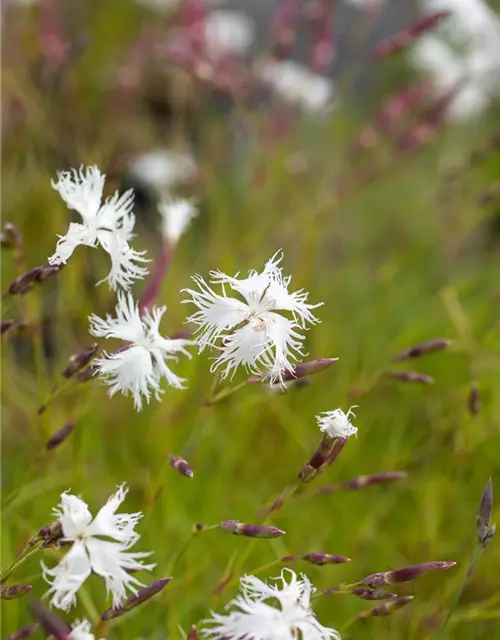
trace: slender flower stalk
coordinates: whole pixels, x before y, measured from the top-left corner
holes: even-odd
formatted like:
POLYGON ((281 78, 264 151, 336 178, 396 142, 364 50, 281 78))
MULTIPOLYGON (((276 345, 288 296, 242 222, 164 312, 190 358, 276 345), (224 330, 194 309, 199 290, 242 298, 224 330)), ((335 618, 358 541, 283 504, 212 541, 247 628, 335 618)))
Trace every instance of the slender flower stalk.
POLYGON ((174 374, 166 364, 166 360, 176 360, 179 352, 191 358, 185 347, 194 343, 192 341, 180 339, 173 340, 164 338, 160 335, 159 328, 160 321, 166 310, 165 306, 146 311, 141 319, 138 307, 130 294, 119 293, 115 319, 108 314, 104 320, 95 315, 89 316, 90 332, 93 336, 120 339, 129 343, 127 347, 113 353, 104 353, 102 358, 95 359, 93 363, 94 371, 111 387, 108 393, 110 397, 120 390, 124 395, 133 394, 135 408, 140 411, 142 407, 142 397, 148 404, 152 394, 158 401, 163 392, 159 386, 161 379, 165 377, 169 385, 183 390, 183 379, 174 374))
POLYGON ((137 594, 136 586, 143 586, 140 581, 130 574, 128 570, 152 570, 156 564, 145 565, 139 560, 152 554, 128 551, 139 540, 140 535, 135 532, 135 527, 143 513, 123 514, 116 514, 117 509, 125 498, 128 489, 123 484, 93 519, 85 502, 79 498, 66 492, 61 495, 61 502, 54 512, 61 524, 63 536, 62 541, 72 543, 70 550, 55 568, 49 570, 42 561, 43 576, 50 585, 51 604, 55 607, 67 611, 76 603, 76 595, 79 589, 92 572, 102 576, 105 581, 107 591, 112 594, 113 606, 119 606, 125 598, 127 590, 137 594))
POLYGON ((279 252, 265 264, 263 272, 250 271, 247 278, 230 277, 219 271, 212 271, 210 283, 222 285, 222 295, 217 293, 198 275, 193 278, 200 290, 184 290, 192 297, 182 302, 194 304, 199 310, 187 319, 198 326, 198 344, 200 352, 207 348, 213 348, 220 352, 211 369, 212 373, 222 368, 221 378, 232 377, 240 364, 255 375, 262 376, 271 383, 283 383, 284 372, 294 368, 292 361, 304 356, 302 345, 304 337, 297 329, 305 329, 307 324, 316 324, 318 320, 311 311, 319 305, 307 304, 308 294, 301 290, 293 293, 288 290, 291 278, 283 276, 280 264, 284 254, 279 252), (242 299, 226 296, 226 285, 238 294, 242 299))

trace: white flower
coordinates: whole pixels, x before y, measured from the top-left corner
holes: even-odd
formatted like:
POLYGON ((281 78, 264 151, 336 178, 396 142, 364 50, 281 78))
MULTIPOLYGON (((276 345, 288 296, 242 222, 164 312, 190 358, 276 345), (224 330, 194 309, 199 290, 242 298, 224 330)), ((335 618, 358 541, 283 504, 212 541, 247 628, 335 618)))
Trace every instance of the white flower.
POLYGON ((184 199, 178 199, 174 200, 170 199, 168 200, 162 200, 158 205, 158 209, 162 219, 162 228, 163 238, 175 244, 184 233, 188 227, 192 219, 198 215, 198 210, 190 200, 184 199))
POLYGON ((334 95, 334 86, 332 81, 321 75, 312 72, 305 66, 290 60, 274 61, 269 60, 257 72, 263 80, 269 84, 281 97, 308 112, 314 112, 322 110, 331 105, 334 95))
POLYGON ((212 11, 208 13, 205 19, 204 28, 205 42, 210 55, 217 57, 227 54, 234 54, 243 55, 250 47, 254 39, 254 23, 249 17, 240 12, 234 11, 221 10, 219 11, 212 11))
POLYGON ((131 176, 140 182, 162 193, 167 193, 170 188, 176 183, 186 181, 196 175, 196 165, 192 157, 187 154, 167 149, 157 149, 143 154, 136 157, 128 168, 131 176))
POLYGON ((106 279, 113 290, 118 287, 129 288, 135 279, 142 278, 149 272, 146 268, 138 266, 134 262, 147 262, 144 257, 145 252, 138 252, 131 248, 128 243, 133 237, 132 233, 135 222, 133 211, 133 191, 129 190, 121 196, 117 192, 102 203, 102 195, 105 177, 96 166, 89 166, 84 172, 83 167, 78 170, 58 172, 58 181, 50 184, 56 189, 69 208, 77 212, 82 217, 82 223, 70 223, 68 231, 65 236, 59 236, 55 252, 49 259, 49 263, 55 265, 66 263, 78 245, 85 245, 93 247, 100 245, 110 255, 112 263, 111 271, 106 279))
POLYGON ((427 12, 447 10, 451 15, 444 19, 434 33, 425 35, 418 39, 412 49, 412 58, 415 66, 431 76, 437 95, 445 94, 459 83, 463 82, 447 109, 447 117, 453 121, 463 121, 482 114, 486 111, 492 102, 500 96, 500 18, 481 0, 421 0, 422 11, 427 12))
POLYGON ((248 278, 231 277, 219 271, 211 271, 211 283, 222 285, 222 295, 215 293, 199 275, 193 277, 200 291, 186 289, 193 298, 182 301, 195 304, 199 310, 187 319, 199 326, 198 346, 201 352, 207 347, 219 349, 220 353, 212 367, 212 372, 223 366, 222 378, 233 375, 240 364, 255 375, 264 375, 272 383, 283 382, 282 374, 284 370, 293 368, 292 360, 296 361, 303 355, 302 344, 304 337, 296 329, 305 328, 306 323, 314 324, 319 322, 310 310, 320 305, 306 304, 308 294, 302 290, 292 293, 287 290, 291 277, 284 278, 279 264, 284 256, 279 252, 265 264, 263 272, 250 271, 248 278), (227 297, 225 290, 226 283, 243 298, 227 297), (275 311, 289 311, 292 318, 287 317, 275 311), (221 347, 216 344, 222 338, 221 347))
POLYGON ((184 347, 195 343, 188 340, 163 338, 159 332, 159 324, 167 307, 154 307, 151 313, 147 309, 141 319, 140 310, 130 294, 119 293, 115 319, 109 315, 104 319, 92 314, 89 318, 91 335, 98 337, 116 338, 130 343, 128 347, 113 353, 104 353, 104 358, 98 358, 93 361, 97 371, 111 387, 108 394, 112 396, 120 390, 125 395, 132 393, 136 409, 141 410, 143 395, 148 403, 152 393, 158 401, 162 393, 159 384, 163 376, 169 385, 182 389, 184 380, 173 373, 166 364, 167 359, 177 360, 177 352, 191 357, 184 347))
POLYGON ((69 640, 94 640, 94 636, 91 632, 92 627, 91 623, 87 620, 76 620, 72 625, 72 629, 69 635, 69 640))
POLYGON ((331 639, 340 640, 340 635, 336 630, 322 626, 313 613, 310 604, 311 595, 315 590, 307 577, 303 573, 300 580, 291 569, 286 569, 281 572, 281 584, 269 585, 254 576, 244 576, 241 580, 241 593, 225 607, 231 612, 226 615, 212 613, 212 618, 208 621, 214 628, 205 629, 205 633, 208 637, 223 638, 234 640, 298 640, 324 640, 331 639), (270 599, 277 601, 278 607, 265 603, 270 599), (285 580, 285 571, 289 574, 290 582, 285 580))
POLYGON ((335 410, 318 414, 316 418, 321 431, 326 433, 333 438, 348 438, 357 433, 358 429, 352 425, 349 419, 350 416, 356 417, 352 409, 357 407, 357 405, 354 406, 349 408, 348 412, 344 413, 342 409, 339 408, 335 410))
POLYGON ((128 490, 123 484, 93 519, 86 503, 78 497, 65 492, 61 494, 61 503, 52 511, 60 522, 63 533, 63 540, 73 542, 69 551, 54 569, 48 569, 42 561, 43 576, 51 586, 47 595, 52 595, 51 604, 57 608, 67 611, 76 603, 76 593, 92 572, 104 577, 107 593, 111 592, 114 606, 118 606, 126 597, 127 589, 136 594, 135 585, 144 586, 126 570, 152 570, 156 564, 145 565, 138 560, 152 554, 143 552, 135 553, 127 551, 139 540, 140 536, 134 530, 143 513, 124 514, 116 514, 117 509, 123 501, 128 490))

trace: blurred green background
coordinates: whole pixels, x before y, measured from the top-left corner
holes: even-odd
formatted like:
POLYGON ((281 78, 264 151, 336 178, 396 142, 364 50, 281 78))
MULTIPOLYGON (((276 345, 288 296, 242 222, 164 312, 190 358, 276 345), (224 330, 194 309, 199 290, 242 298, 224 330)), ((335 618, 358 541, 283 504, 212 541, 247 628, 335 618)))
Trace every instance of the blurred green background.
MULTIPOLYGON (((480 198, 499 174, 499 151, 470 167, 470 152, 487 146, 495 130, 495 114, 474 123, 440 128, 438 137, 415 154, 400 154, 385 140, 355 161, 347 151, 378 105, 344 102, 329 116, 293 119, 285 135, 271 135, 277 117, 265 104, 256 105, 238 96, 228 100, 177 66, 149 59, 134 82, 119 84, 120 73, 138 36, 167 30, 171 17, 147 13, 140 6, 114 1, 80 3, 56 16, 75 49, 74 59, 59 67, 40 45, 40 22, 55 18, 38 7, 8 7, 9 28, 4 31, 3 221, 12 221, 24 235, 21 264, 10 249, 2 249, 2 292, 23 271, 47 261, 71 217, 49 182, 60 169, 95 163, 108 175, 107 193, 130 184, 125 168, 136 155, 160 147, 192 151, 198 166, 198 179, 173 191, 195 197, 201 213, 179 243, 157 302, 169 307, 161 326, 165 335, 182 330, 189 307, 179 304, 192 275, 218 268, 230 274, 261 268, 279 247, 284 250, 284 274, 293 274, 292 288, 309 290, 311 302, 325 301, 317 313, 322 322, 306 334, 309 357, 339 356, 339 361, 304 387, 281 393, 251 384, 214 406, 203 405, 212 385, 209 354, 181 361, 175 371, 190 381, 186 392, 167 388, 163 400, 135 413, 130 397, 108 398, 100 381, 70 384, 40 417, 36 409, 60 384, 68 357, 89 343, 87 315, 112 310, 115 298, 105 285, 93 287, 107 272, 107 257, 86 247, 78 248, 66 269, 25 296, 3 298, 3 317, 28 322, 24 331, 3 336, 2 565, 9 565, 32 535, 51 521, 51 511, 66 488, 84 497, 94 514, 121 481, 131 486, 123 511, 144 510, 137 550, 154 550, 155 578, 173 575, 175 581, 153 600, 108 626, 105 638, 177 638, 215 609, 220 612, 236 591, 238 577, 289 554, 322 551, 351 557, 351 564, 317 567, 299 561, 291 564, 323 589, 376 572, 432 560, 457 560, 458 567, 400 587, 398 593, 415 595, 413 603, 388 617, 352 623, 344 637, 383 639, 434 637, 458 589, 475 544, 475 520, 480 497, 489 477, 500 487, 498 264, 500 240, 495 222, 500 201, 485 203, 480 198), (260 523, 259 509, 270 504, 293 479, 320 442, 316 413, 357 404, 358 439, 352 438, 335 464, 300 496, 287 502, 271 521, 288 533, 278 540, 254 540, 210 530, 188 543, 193 525, 229 519, 260 523), (317 489, 358 475, 404 469, 409 478, 384 486, 312 496, 317 489), (391 356, 401 349, 434 337, 453 340, 449 350, 404 363, 391 363, 391 356), (382 371, 412 369, 434 377, 434 386, 380 380, 382 371), (178 475, 163 458, 166 451, 186 456, 195 472, 193 480, 178 475), (51 453, 44 451, 49 436, 72 419, 78 424, 70 438, 51 453), (476 417, 468 412, 467 401, 472 382, 480 384, 481 410, 476 417), (360 166, 376 167, 376 178, 366 185, 356 180, 360 166), (217 595, 217 587, 231 569, 233 581, 217 595)), ((500 550, 494 539, 471 578, 445 636, 467 640, 500 636, 500 550)), ((147 248, 152 260, 161 248, 154 193, 138 193, 136 249, 147 248)), ((322 623, 338 629, 371 604, 348 595, 319 598, 314 607, 322 623)), ((65 619, 95 618, 108 606, 100 578, 90 577, 77 609, 65 619)), ((31 622, 26 599, 2 602, 2 636, 31 622)), ((11 582, 32 584, 37 599, 46 591, 37 554, 19 568, 11 582)), ((388 62, 385 86, 400 90, 410 81, 403 62, 388 62)), ((279 575, 280 563, 259 574, 260 578, 279 575)), ((46 551, 45 563, 55 565, 57 552, 46 551)), ((240 370, 233 383, 246 379, 240 370)))

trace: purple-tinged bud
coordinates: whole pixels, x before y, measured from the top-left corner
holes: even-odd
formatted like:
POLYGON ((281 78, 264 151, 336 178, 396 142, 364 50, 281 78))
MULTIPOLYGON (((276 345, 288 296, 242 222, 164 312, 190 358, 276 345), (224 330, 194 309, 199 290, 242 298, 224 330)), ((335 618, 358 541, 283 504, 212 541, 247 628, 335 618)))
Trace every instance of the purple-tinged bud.
POLYGON ((226 532, 232 533, 235 535, 241 535, 254 538, 264 538, 266 539, 279 537, 286 534, 286 532, 274 526, 260 525, 254 525, 245 523, 235 520, 227 520, 219 523, 219 527, 226 532))
POLYGON ((381 485, 398 480, 407 478, 407 473, 403 471, 392 471, 388 472, 382 472, 378 474, 364 475, 356 477, 335 485, 331 485, 319 488, 314 494, 318 495, 328 494, 336 491, 345 490, 359 490, 370 486, 381 485))
POLYGON ((363 579, 362 583, 370 587, 380 587, 385 585, 402 583, 414 580, 426 574, 438 572, 446 570, 456 565, 456 562, 434 561, 415 565, 414 565, 391 571, 372 574, 363 579))
POLYGON ((73 355, 69 358, 68 363, 62 374, 65 378, 69 378, 87 366, 97 352, 98 348, 98 343, 91 343, 84 350, 73 355))
POLYGON ((328 458, 326 466, 328 467, 332 465, 332 464, 337 458, 340 454, 347 443, 350 437, 344 437, 342 438, 336 438, 334 446, 328 458))
POLYGON ((62 524, 58 519, 52 523, 44 527, 40 530, 38 534, 38 538, 44 539, 46 543, 50 543, 50 545, 56 544, 63 536, 62 524))
POLYGON ((371 617, 375 617, 386 616, 399 609, 411 602, 415 598, 412 596, 401 596, 390 601, 386 602, 366 611, 364 611, 357 615, 357 619, 363 619, 371 617))
MULTIPOLYGON (((282 374, 283 381, 293 381, 298 379, 307 377, 325 370, 331 366, 335 362, 339 360, 339 358, 319 358, 299 364, 291 370, 285 370, 282 374)), ((262 382, 263 378, 264 377, 256 375, 248 378, 248 383, 255 383, 262 382)))
POLYGON ((186 640, 198 640, 199 638, 198 632, 196 627, 197 626, 193 625, 188 632, 187 637, 186 635, 186 640))
POLYGON ((399 361, 407 359, 420 357, 426 354, 442 350, 450 346, 452 342, 446 339, 437 339, 423 342, 401 351, 396 354, 392 357, 392 361, 399 361))
POLYGON ((19 598, 24 596, 28 594, 32 590, 32 586, 27 584, 21 584, 12 586, 0 585, 0 600, 9 600, 19 598))
POLYGON ((32 287, 42 269, 41 267, 34 267, 24 274, 20 276, 9 286, 8 291, 11 295, 21 295, 27 293, 32 287))
POLYGON ((142 588, 135 594, 126 599, 121 605, 107 609, 101 616, 101 620, 104 621, 110 620, 121 616, 150 599, 158 593, 161 592, 172 579, 171 577, 157 580, 150 584, 142 588))
POLYGON ((496 530, 496 525, 491 523, 491 518, 493 507, 493 491, 491 477, 486 486, 482 496, 477 517, 477 523, 478 543, 484 548, 488 546, 493 538, 496 530))
POLYGON ((296 560, 304 560, 313 564, 321 566, 328 564, 337 564, 349 562, 352 560, 349 558, 337 555, 319 552, 311 553, 299 555, 300 554, 291 555, 281 558, 281 562, 285 563, 296 560))
POLYGON ((170 461, 171 467, 181 474, 187 477, 193 477, 194 473, 192 469, 186 460, 180 456, 172 455, 174 454, 167 453, 166 456, 170 461))
POLYGON ((379 589, 363 588, 359 588, 352 591, 351 593, 362 599, 367 600, 392 600, 398 597, 397 594, 392 593, 379 589))
POLYGON ((1 246, 6 247, 19 246, 22 242, 22 235, 18 228, 11 222, 8 222, 4 224, 3 230, 1 234, 1 246))
POLYGON ((2 335, 6 332, 15 324, 15 320, 11 319, 1 321, 1 333, 2 335))
MULTIPOLYGON (((314 470, 320 469, 328 460, 336 443, 336 439, 325 433, 316 451, 304 467, 308 467, 314 470)), ((303 473, 301 470, 300 479, 304 480, 303 473)))
POLYGON ((43 282, 48 279, 52 277, 65 267, 65 264, 51 265, 47 264, 42 267, 37 275, 36 280, 39 282, 43 282))
POLYGON ((381 374, 386 378, 397 380, 402 382, 417 383, 431 385, 435 383, 435 380, 431 376, 418 372, 410 371, 406 371, 392 372, 388 371, 381 374))
POLYGON ((71 433, 74 429, 76 425, 76 421, 70 421, 60 429, 53 434, 49 439, 46 444, 46 450, 51 450, 59 446, 71 433))
POLYGON ((39 623, 32 624, 34 625, 27 626, 11 634, 4 639, 6 640, 24 640, 29 637, 39 629, 39 623))
POLYGON ((54 640, 69 640, 71 631, 58 617, 51 612, 47 610, 38 602, 34 601, 29 604, 32 611, 40 623, 47 635, 52 636, 54 640))
POLYGON ((478 416, 481 406, 480 395, 479 390, 479 386, 477 382, 473 382, 469 391, 468 400, 467 404, 469 412, 472 416, 478 416))
POLYGON ((337 585, 339 586, 334 586, 323 591, 322 594, 323 595, 331 595, 335 594, 341 590, 342 586, 343 585, 337 585))

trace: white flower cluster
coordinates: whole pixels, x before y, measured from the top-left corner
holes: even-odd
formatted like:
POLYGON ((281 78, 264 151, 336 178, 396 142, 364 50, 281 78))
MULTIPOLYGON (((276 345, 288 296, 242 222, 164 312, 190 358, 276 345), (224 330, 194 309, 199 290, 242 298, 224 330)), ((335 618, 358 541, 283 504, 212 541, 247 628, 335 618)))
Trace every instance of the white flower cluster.
POLYGON ((437 11, 449 11, 450 15, 444 19, 436 32, 425 34, 417 40, 412 49, 412 55, 415 66, 428 74, 432 79, 436 88, 441 94, 445 94, 461 83, 448 111, 449 119, 456 121, 462 121, 483 114, 494 100, 500 99, 500 17, 482 0, 420 0, 421 9, 426 13, 437 11))

